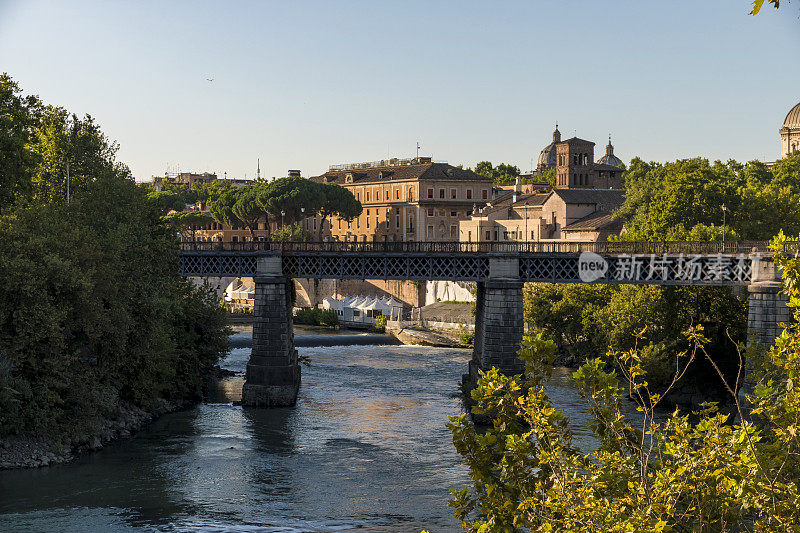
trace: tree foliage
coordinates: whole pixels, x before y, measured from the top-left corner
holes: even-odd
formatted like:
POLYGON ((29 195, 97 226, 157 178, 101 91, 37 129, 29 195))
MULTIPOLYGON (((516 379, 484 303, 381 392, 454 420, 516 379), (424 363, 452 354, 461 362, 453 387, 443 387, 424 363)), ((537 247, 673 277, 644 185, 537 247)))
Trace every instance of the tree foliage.
POLYGON ((487 161, 480 161, 475 168, 475 173, 491 179, 497 184, 506 185, 510 185, 514 184, 516 179, 520 174, 520 170, 517 166, 503 163, 493 166, 491 162, 487 161))
POLYGON ((662 390, 671 380, 677 371, 667 354, 688 350, 689 344, 681 332, 702 323, 710 340, 706 350, 724 360, 734 347, 732 343, 745 340, 747 315, 745 299, 722 287, 696 287, 568 284, 529 284, 524 291, 524 316, 529 325, 555 342, 561 363, 580 364, 608 349, 625 350, 638 346, 643 356, 643 367, 647 372, 648 378, 657 390, 662 390))
POLYGON ((624 175, 625 201, 616 214, 625 220, 624 240, 687 240, 693 238, 721 238, 723 222, 729 232, 725 238, 739 238, 747 240, 768 240, 781 229, 792 234, 800 232, 800 154, 794 154, 777 162, 771 169, 756 161, 744 164, 734 161, 710 163, 702 158, 680 160, 670 163, 647 163, 636 157, 624 175))
POLYGON ((115 160, 116 144, 108 140, 90 116, 80 120, 63 109, 39 104, 37 99, 19 97, 17 85, 6 76, 0 81, 4 107, 20 102, 29 107, 27 115, 17 107, 1 114, 0 146, 12 146, 17 152, 2 160, 4 214, 0 218, 0 437, 16 433, 45 433, 67 439, 94 434, 103 419, 112 416, 122 401, 148 409, 163 399, 180 401, 199 398, 208 370, 227 349, 227 331, 222 310, 208 290, 198 288, 178 275, 175 224, 163 218, 168 203, 164 197, 148 197, 147 189, 135 185, 127 168, 115 160), (66 202, 66 185, 61 163, 70 162, 70 203, 66 202))
POLYGON ((281 222, 285 227, 299 224, 304 218, 318 216, 323 220, 318 229, 320 239, 325 220, 333 214, 347 220, 351 220, 361 214, 363 208, 350 191, 336 184, 317 182, 298 177, 278 178, 270 182, 262 181, 251 184, 243 188, 232 188, 224 191, 209 204, 210 211, 215 220, 232 227, 248 227, 253 235, 263 220, 268 233, 272 222, 281 222))
MULTIPOLYGON (((592 359, 573 374, 591 418, 589 426, 599 442, 598 450, 582 451, 575 446, 567 418, 551 402, 545 390, 557 346, 540 335, 524 338, 518 355, 525 363, 524 376, 506 376, 493 369, 483 374, 471 395, 476 404, 472 411, 492 416, 492 426, 479 432, 465 414, 449 419, 455 447, 468 465, 473 486, 453 491, 451 503, 467 532, 543 531, 737 531, 793 532, 800 521, 800 391, 795 384, 800 375, 800 326, 795 320, 767 351, 752 347, 739 357, 752 363, 751 374, 756 383, 749 415, 735 399, 739 381, 727 379, 720 370, 717 375, 735 402, 737 420, 708 403, 691 417, 676 410, 664 420, 654 415, 664 395, 651 391, 642 366, 642 352, 636 347, 624 351, 610 350, 605 359, 592 359), (636 400, 638 416, 625 415, 623 409, 624 396, 636 400), (613 358, 625 381, 607 370, 609 360, 613 358)), ((676 365, 685 366, 702 357, 714 365, 701 324, 685 332, 689 350, 671 354, 676 365)), ((800 308, 800 259, 775 256, 782 268, 791 307, 800 308)))

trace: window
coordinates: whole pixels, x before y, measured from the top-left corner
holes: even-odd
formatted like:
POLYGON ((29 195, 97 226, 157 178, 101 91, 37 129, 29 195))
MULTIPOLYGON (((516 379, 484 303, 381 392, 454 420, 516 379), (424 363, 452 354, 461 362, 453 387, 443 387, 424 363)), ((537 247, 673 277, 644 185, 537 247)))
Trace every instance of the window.
POLYGON ((313 229, 316 230, 317 230, 317 219, 316 215, 313 219, 313 229))
POLYGON ((342 220, 340 219, 338 219, 338 229, 341 230, 342 228, 342 220))
POLYGON ((572 186, 573 185, 575 185, 577 181, 577 174, 573 174, 572 186))
POLYGON ((456 217, 458 216, 458 212, 456 211, 451 211, 450 214, 451 217, 456 217))
POLYGON ((531 240, 535 240, 534 232, 532 229, 531 234, 531 240))
POLYGON ((470 243, 472 239, 471 238, 471 231, 468 231, 468 240, 470 243))
POLYGON ((455 240, 457 237, 458 232, 457 227, 456 225, 451 225, 450 228, 450 237, 455 240))
POLYGON ((428 225, 427 228, 428 238, 433 238, 434 234, 433 232, 434 228, 434 226, 432 225, 428 225))
POLYGON ((356 229, 360 229, 360 217, 358 218, 356 218, 356 229))
POLYGON ((413 215, 410 215, 409 217, 408 228, 408 232, 413 232, 414 228, 414 220, 413 215))
POLYGON ((366 193, 366 201, 369 202, 370 200, 370 193, 368 190, 366 193))
POLYGON ((456 199, 457 197, 457 189, 451 189, 451 199, 456 199))
POLYGON ((357 201, 360 201, 360 193, 358 192, 357 191, 356 196, 357 201))
POLYGON ((445 197, 445 190, 443 189, 439 189, 439 197, 440 199, 444 199, 445 197))
POLYGON ((486 189, 482 189, 481 194, 482 192, 482 199, 484 200, 488 199, 488 190, 486 189))
POLYGON ((232 242, 238 242, 238 236, 234 236, 236 235, 232 236, 232 242))
POLYGON ((408 201, 413 201, 413 187, 409 187, 408 192, 408 201))
POLYGON ((427 212, 427 216, 429 217, 433 217, 434 215, 434 209, 432 208, 428 208, 427 212))
POLYGON ((466 192, 466 198, 468 199, 472 199, 472 189, 467 189, 466 192))
POLYGON ((400 191, 399 189, 395 189, 395 199, 398 200, 400 199, 400 191))
POLYGON ((353 222, 349 221, 347 223, 347 228, 348 230, 352 229, 352 223, 353 222))
POLYGON ((370 213, 369 210, 366 210, 366 228, 370 228, 370 221, 369 217, 370 213))
POLYGON ((396 228, 399 229, 400 227, 400 216, 398 213, 396 216, 396 228))
POLYGON ((429 187, 427 197, 430 199, 432 199, 434 194, 434 189, 429 187))
POLYGON ((491 235, 489 230, 488 229, 485 233, 485 239, 488 240, 486 241, 491 240, 491 235))

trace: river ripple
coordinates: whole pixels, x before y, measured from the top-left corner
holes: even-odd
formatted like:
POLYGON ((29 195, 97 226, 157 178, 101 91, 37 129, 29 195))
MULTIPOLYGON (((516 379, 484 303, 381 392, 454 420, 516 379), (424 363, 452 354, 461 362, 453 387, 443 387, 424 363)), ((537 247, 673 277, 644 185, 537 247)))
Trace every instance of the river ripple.
MULTIPOLYGON (((265 410, 243 409, 230 403, 239 397, 249 348, 234 348, 222 366, 241 374, 222 382, 213 400, 184 412, 167 415, 136 436, 64 465, 34 470, 5 471, 0 474, 0 531, 120 531, 137 530, 182 531, 337 532, 341 531, 406 532, 429 528, 432 532, 461 530, 446 504, 449 488, 468 485, 468 476, 452 446, 451 435, 446 428, 447 416, 463 411, 457 387, 470 355, 467 350, 406 346, 334 346, 300 347, 300 353, 311 358, 312 365, 303 369, 303 380, 296 408, 265 410)), ((563 369, 557 369, 549 391, 555 403, 571 417, 581 446, 591 446, 582 404, 563 369)))

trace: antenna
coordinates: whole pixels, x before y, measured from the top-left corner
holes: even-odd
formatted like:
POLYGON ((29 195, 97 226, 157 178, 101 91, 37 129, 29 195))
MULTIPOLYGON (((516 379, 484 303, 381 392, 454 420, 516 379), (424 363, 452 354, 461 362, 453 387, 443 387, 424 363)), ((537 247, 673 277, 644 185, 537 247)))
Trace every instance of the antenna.
POLYGON ((257 180, 260 180, 260 159, 261 158, 257 159, 257 180))
POLYGON ((416 147, 416 155, 417 159, 419 156, 420 144, 417 140, 416 147))

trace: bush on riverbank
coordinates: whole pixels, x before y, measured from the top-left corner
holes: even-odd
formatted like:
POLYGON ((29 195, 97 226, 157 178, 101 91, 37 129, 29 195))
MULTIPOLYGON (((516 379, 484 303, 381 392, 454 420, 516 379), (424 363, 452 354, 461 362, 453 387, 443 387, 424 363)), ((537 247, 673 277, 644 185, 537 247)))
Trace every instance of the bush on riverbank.
POLYGON ((329 309, 328 310, 317 308, 309 308, 307 309, 298 309, 294 317, 294 323, 298 324, 328 327, 337 327, 339 322, 338 316, 335 310, 329 309))
MULTIPOLYGON (((493 370, 482 375, 471 395, 479 413, 489 413, 494 424, 478 431, 465 414, 450 418, 454 444, 468 466, 474 485, 453 492, 451 502, 466 531, 795 531, 800 519, 800 388, 795 385, 800 373, 800 259, 779 258, 796 318, 768 352, 750 348, 745 355, 755 383, 752 416, 736 405, 739 422, 708 404, 691 419, 677 410, 664 421, 654 419, 654 410, 663 397, 650 392, 641 364, 643 356, 638 349, 612 352, 632 384, 621 384, 616 374, 606 372, 604 359, 593 359, 572 375, 588 405, 589 426, 600 446, 589 454, 577 449, 567 421, 545 392, 557 344, 540 336, 524 338, 520 354, 526 365, 524 376, 508 377, 493 370), (625 394, 638 403, 638 414, 628 415, 622 407, 625 394)), ((701 326, 688 331, 690 345, 689 358, 713 359, 701 326)), ((683 366, 688 362, 671 354, 671 362, 683 366)), ((729 382, 731 400, 736 400, 735 382, 729 382)))
POLYGON ((622 352, 637 347, 641 350, 642 366, 656 391, 666 386, 676 371, 670 355, 688 349, 690 344, 682 332, 695 325, 702 323, 710 340, 706 348, 720 360, 730 359, 735 350, 735 343, 746 340, 747 301, 726 287, 697 287, 565 284, 527 284, 524 290, 524 307, 525 319, 534 330, 543 332, 555 342, 561 362, 578 367, 589 359, 605 354, 609 347, 622 352))
POLYGON ((200 398, 205 377, 227 349, 225 314, 208 290, 196 287, 179 276, 177 259, 178 244, 174 231, 162 219, 162 209, 133 181, 127 168, 114 160, 117 145, 108 141, 90 117, 80 119, 59 108, 45 106, 35 99, 19 99, 17 86, 5 75, 0 78, 0 111, 11 127, 0 130, 0 145, 15 148, 0 161, 3 187, 13 181, 15 194, 2 198, 0 225, 0 437, 16 434, 47 434, 66 439, 94 434, 123 402, 147 410, 162 399, 173 401, 194 400, 200 398), (62 163, 70 161, 70 199, 68 204, 62 163))

